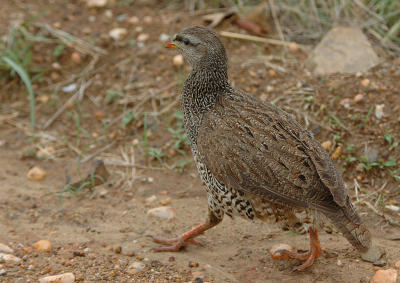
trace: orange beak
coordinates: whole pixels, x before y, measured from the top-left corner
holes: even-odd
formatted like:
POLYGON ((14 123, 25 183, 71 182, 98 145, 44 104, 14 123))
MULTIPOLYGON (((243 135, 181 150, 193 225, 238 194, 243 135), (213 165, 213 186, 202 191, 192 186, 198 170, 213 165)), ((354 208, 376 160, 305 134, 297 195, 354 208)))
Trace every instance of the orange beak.
POLYGON ((179 47, 172 42, 165 42, 165 48, 177 48, 179 47))

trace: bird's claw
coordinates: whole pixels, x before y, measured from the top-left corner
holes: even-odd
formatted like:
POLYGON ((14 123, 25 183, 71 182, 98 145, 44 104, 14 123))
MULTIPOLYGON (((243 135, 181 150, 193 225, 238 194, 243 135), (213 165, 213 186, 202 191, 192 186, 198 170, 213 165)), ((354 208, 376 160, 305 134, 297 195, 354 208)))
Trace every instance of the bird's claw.
POLYGON ((202 244, 193 238, 184 239, 183 237, 179 236, 175 238, 167 238, 150 236, 153 240, 155 242, 160 244, 167 245, 167 247, 158 247, 151 249, 155 252, 176 252, 181 250, 190 244, 193 244, 197 246, 202 246, 202 244))

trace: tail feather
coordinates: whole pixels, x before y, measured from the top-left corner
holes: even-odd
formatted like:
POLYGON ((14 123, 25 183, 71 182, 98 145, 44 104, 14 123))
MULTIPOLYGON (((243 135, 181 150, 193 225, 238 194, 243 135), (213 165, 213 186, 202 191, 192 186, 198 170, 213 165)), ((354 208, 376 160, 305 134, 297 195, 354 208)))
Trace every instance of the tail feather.
POLYGON ((362 223, 361 219, 355 210, 348 196, 346 201, 345 206, 341 207, 340 210, 334 213, 326 213, 326 215, 349 242, 361 252, 367 251, 371 246, 371 235, 369 231, 366 226, 362 223))

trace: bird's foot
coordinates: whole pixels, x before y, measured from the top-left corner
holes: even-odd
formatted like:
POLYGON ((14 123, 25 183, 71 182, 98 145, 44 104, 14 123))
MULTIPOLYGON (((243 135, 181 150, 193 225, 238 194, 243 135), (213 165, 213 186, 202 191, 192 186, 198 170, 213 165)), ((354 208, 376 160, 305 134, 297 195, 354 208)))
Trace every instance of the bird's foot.
POLYGON ((152 249, 153 251, 158 252, 176 252, 181 250, 190 244, 195 244, 193 245, 201 246, 202 244, 196 240, 192 238, 186 239, 186 240, 181 236, 179 236, 175 238, 152 237, 153 241, 160 244, 167 245, 166 247, 157 247, 152 249))
POLYGON ((159 247, 151 249, 156 252, 176 252, 181 250, 190 244, 198 245, 202 245, 201 243, 194 239, 197 235, 203 234, 204 231, 208 229, 208 224, 204 223, 199 225, 185 233, 175 238, 170 238, 156 237, 150 236, 154 242, 162 244, 168 246, 164 247, 159 247))
POLYGON ((310 251, 302 253, 295 252, 287 249, 283 249, 276 251, 273 255, 271 252, 271 256, 273 259, 286 261, 289 259, 296 259, 304 262, 301 265, 294 267, 293 271, 300 271, 304 270, 312 265, 316 259, 322 255, 323 251, 320 245, 317 230, 313 228, 309 228, 310 240, 310 251))

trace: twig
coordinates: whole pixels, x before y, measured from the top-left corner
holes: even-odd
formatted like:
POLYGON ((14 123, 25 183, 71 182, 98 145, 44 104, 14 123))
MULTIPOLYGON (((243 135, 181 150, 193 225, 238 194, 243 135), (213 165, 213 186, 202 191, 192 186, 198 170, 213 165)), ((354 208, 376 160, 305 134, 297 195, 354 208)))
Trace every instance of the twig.
MULTIPOLYGON (((269 6, 271 10, 271 12, 274 22, 275 26, 281 40, 281 41, 285 41, 284 35, 283 35, 281 27, 277 16, 276 13, 274 2, 273 0, 269 0, 269 6)), ((286 46, 285 44, 284 46, 286 46)))
POLYGON ((78 91, 67 100, 56 112, 41 128, 43 130, 47 129, 62 113, 68 106, 68 105, 76 100, 82 100, 85 89, 92 83, 92 79, 84 83, 82 83, 78 91))
POLYGON ((98 53, 105 55, 109 52, 101 48, 95 46, 81 39, 74 36, 69 33, 59 29, 54 28, 47 24, 41 23, 36 23, 35 26, 42 28, 46 30, 55 37, 56 37, 69 46, 72 46, 82 53, 85 54, 89 54, 94 56, 97 52, 98 53))
POLYGON ((354 203, 357 204, 359 202, 361 202, 369 198, 374 195, 379 193, 380 192, 386 187, 387 183, 387 180, 379 189, 369 194, 368 194, 359 200, 358 200, 354 203))
POLYGON ((368 207, 378 215, 382 217, 388 222, 392 225, 400 227, 400 223, 399 223, 389 216, 379 211, 370 203, 366 201, 362 201, 362 203, 366 204, 367 206, 368 207))
MULTIPOLYGON (((285 46, 289 46, 289 45, 294 43, 294 42, 290 42, 288 41, 261 37, 257 36, 243 34, 230 32, 224 31, 220 31, 220 35, 224 37, 238 39, 251 41, 269 44, 274 45, 285 46)), ((301 45, 302 44, 295 43, 299 48, 305 49, 305 46, 301 45)))
POLYGON ((354 186, 355 194, 357 202, 359 202, 359 196, 358 192, 360 188, 360 187, 356 179, 354 177, 354 186))
POLYGON ((128 162, 123 161, 112 158, 110 159, 104 159, 104 164, 113 166, 128 167, 132 167, 140 169, 159 170, 167 170, 167 168, 158 167, 146 166, 139 165, 128 162))
POLYGON ((115 143, 115 141, 114 141, 109 144, 103 147, 96 151, 92 154, 84 158, 80 161, 80 163, 84 163, 90 160, 97 155, 106 150, 112 147, 115 143))

